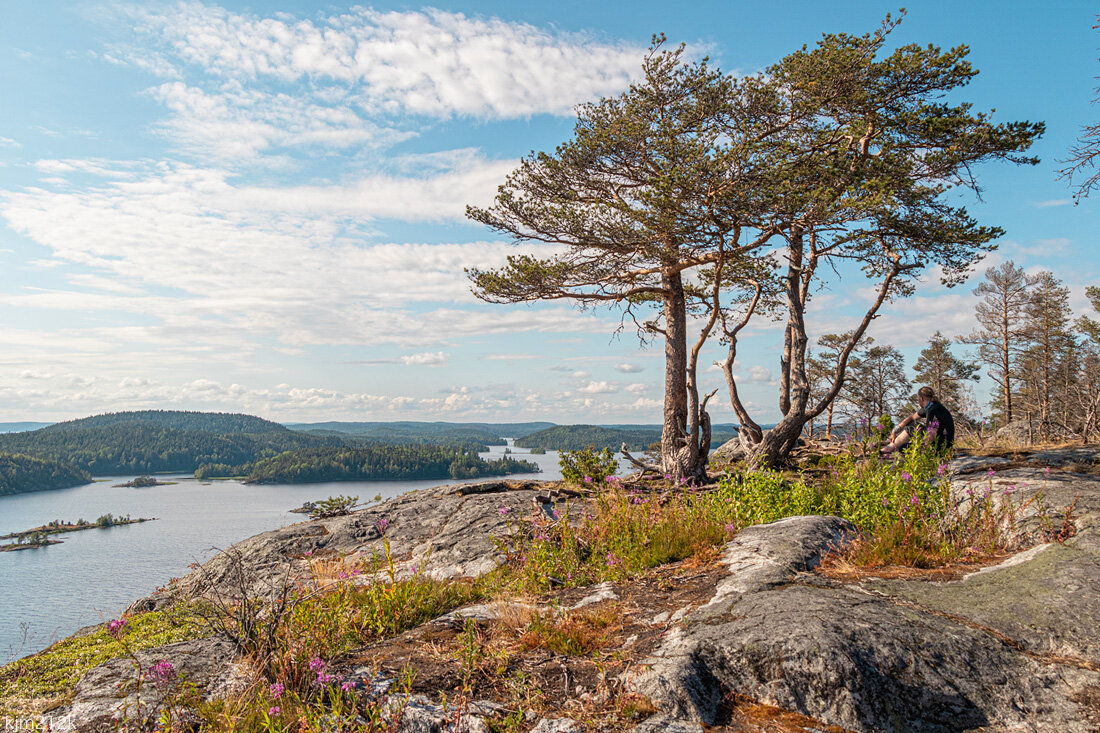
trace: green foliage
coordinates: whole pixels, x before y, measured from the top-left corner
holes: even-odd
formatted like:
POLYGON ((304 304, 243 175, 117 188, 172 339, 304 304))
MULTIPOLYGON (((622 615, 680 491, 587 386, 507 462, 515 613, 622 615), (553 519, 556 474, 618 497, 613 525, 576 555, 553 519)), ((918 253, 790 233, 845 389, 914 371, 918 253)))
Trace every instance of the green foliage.
POLYGON ((63 460, 41 458, 22 454, 12 454, 0 452, 0 496, 26 492, 70 487, 90 483, 92 479, 89 473, 63 460))
POLYGON ((248 483, 300 483, 329 481, 389 479, 426 479, 451 478, 461 479, 522 473, 537 473, 539 469, 536 464, 507 457, 490 461, 483 459, 474 451, 448 446, 406 444, 312 449, 282 453, 241 468, 247 472, 248 483))
POLYGON ((576 484, 594 484, 598 487, 604 484, 607 478, 614 475, 618 467, 617 461, 611 450, 607 448, 597 452, 590 447, 575 451, 563 451, 559 457, 559 465, 564 481, 576 484))
POLYGON ((12 451, 54 461, 67 461, 96 476, 124 473, 141 474, 164 472, 193 472, 203 464, 221 464, 235 467, 287 450, 347 444, 343 438, 315 436, 292 432, 274 423, 245 415, 224 415, 213 413, 182 413, 158 411, 118 413, 61 423, 35 431, 0 435, 0 451, 12 451))
POLYGON ((316 502, 309 513, 310 519, 318 519, 346 515, 353 509, 358 500, 358 496, 353 497, 349 496, 340 495, 335 497, 330 496, 326 499, 316 502))
MULTIPOLYGON (((616 452, 624 442, 629 450, 645 450, 661 440, 661 426, 614 427, 587 425, 564 425, 547 428, 515 440, 516 447, 546 450, 580 450, 587 447, 598 449, 607 448, 616 452)), ((720 444, 734 437, 735 433, 728 428, 715 427, 713 437, 713 444, 720 444)))
MULTIPOLYGON (((126 647, 102 628, 90 633, 65 639, 37 654, 18 660, 0 668, 0 714, 4 713, 21 699, 57 697, 69 693, 83 674, 92 668, 126 653, 126 647)), ((161 646, 181 641, 201 638, 207 632, 193 606, 178 605, 165 610, 146 613, 130 617, 125 642, 131 649, 138 650, 161 646)))

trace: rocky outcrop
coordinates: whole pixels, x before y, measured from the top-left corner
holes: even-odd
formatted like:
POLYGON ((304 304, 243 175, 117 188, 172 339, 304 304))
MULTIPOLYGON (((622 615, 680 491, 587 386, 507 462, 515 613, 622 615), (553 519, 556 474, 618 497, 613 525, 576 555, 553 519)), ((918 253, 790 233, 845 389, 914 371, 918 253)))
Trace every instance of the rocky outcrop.
POLYGON ((952 731, 969 729, 1095 731, 1100 725, 1100 583, 1100 479, 1027 466, 956 479, 953 487, 961 502, 977 491, 1025 506, 1023 525, 1035 527, 1059 518, 1056 511, 1076 502, 1075 535, 1063 543, 1041 547, 953 582, 871 580, 844 584, 804 571, 813 566, 823 549, 843 538, 846 530, 835 518, 801 517, 747 529, 727 545, 722 561, 731 569, 711 600, 686 616, 647 663, 647 673, 631 681, 636 690, 650 697, 665 717, 707 724, 716 723, 722 698, 730 691, 854 731, 900 730, 952 731))
MULTIPOLYGON (((960 504, 985 495, 1024 507, 1018 527, 1021 537, 1069 527, 1065 542, 1040 545, 1000 563, 951 581, 866 579, 840 582, 814 571, 825 553, 850 541, 855 528, 836 517, 795 517, 746 529, 725 546, 719 570, 691 606, 652 616, 654 642, 620 684, 652 701, 658 712, 635 731, 694 731, 726 723, 728 701, 734 696, 770 705, 829 725, 857 731, 1055 730, 1100 731, 1100 476, 1072 470, 1092 463, 1087 454, 1056 452, 997 461, 957 460, 951 487, 960 504), (1067 521, 1064 508, 1075 506, 1067 521)), ((507 536, 518 513, 546 491, 535 486, 491 482, 470 488, 444 487, 405 496, 344 517, 308 522, 257 536, 234 547, 245 561, 269 577, 303 570, 312 558, 327 556, 367 559, 384 553, 387 539, 399 574, 417 567, 439 578, 481 574, 501 560, 496 538, 507 536)), ((128 660, 116 660, 89 673, 78 687, 70 711, 98 726, 131 702, 111 692, 132 668, 128 660)), ((493 703, 456 712, 427 698, 415 698, 403 730, 434 730, 459 718, 464 730, 479 730, 493 703)), ((484 603, 439 619, 432 628, 461 626, 468 619, 489 624, 503 613, 498 605, 484 603)), ((218 646, 206 655, 220 662, 192 673, 210 680, 204 689, 215 691, 232 680, 228 654, 218 646)), ((595 608, 619 598, 620 587, 604 584, 573 596, 562 608, 595 608)), ((216 559, 181 585, 195 592, 227 580, 225 559, 216 559)), ((564 716, 527 723, 545 732, 575 729, 564 716)), ((193 647, 151 649, 147 658, 183 659, 193 647)))

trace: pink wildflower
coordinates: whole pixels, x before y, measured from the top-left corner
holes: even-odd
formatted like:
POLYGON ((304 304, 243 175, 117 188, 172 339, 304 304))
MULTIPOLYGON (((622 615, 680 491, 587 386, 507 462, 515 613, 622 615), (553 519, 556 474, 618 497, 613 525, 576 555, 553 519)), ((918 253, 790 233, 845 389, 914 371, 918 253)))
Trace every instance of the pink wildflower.
POLYGON ((587 475, 585 476, 584 477, 584 482, 587 483, 591 483, 592 481, 592 477, 587 475))
POLYGON ((507 515, 510 511, 510 509, 511 508, 502 506, 499 510, 500 515, 503 516, 507 515))
POLYGON ((355 682, 351 680, 346 680, 341 686, 341 691, 348 692, 354 689, 355 685, 355 682))
POLYGON ((285 690, 285 686, 281 683, 278 682, 271 685, 269 689, 273 699, 278 699, 282 695, 285 690))
POLYGON ((128 627, 128 622, 122 619, 115 619, 107 623, 107 633, 116 639, 120 638, 125 632, 128 627))
POLYGON ((281 713, 281 708, 277 705, 269 708, 268 713, 269 716, 273 716, 277 715, 281 713))
POLYGON ((149 676, 155 683, 158 688, 164 689, 170 686, 176 679, 176 672, 172 664, 165 660, 160 660, 149 670, 149 676))

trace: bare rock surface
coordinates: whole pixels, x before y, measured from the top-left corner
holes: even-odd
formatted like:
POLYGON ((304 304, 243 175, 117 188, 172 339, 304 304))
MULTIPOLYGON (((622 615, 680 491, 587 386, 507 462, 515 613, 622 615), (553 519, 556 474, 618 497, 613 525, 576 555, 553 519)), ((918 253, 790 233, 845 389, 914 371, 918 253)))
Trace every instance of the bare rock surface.
POLYGON ((137 652, 133 657, 116 658, 91 670, 77 683, 71 703, 51 713, 54 720, 67 721, 67 727, 57 728, 82 733, 97 733, 117 730, 124 722, 135 723, 155 720, 161 709, 165 694, 159 690, 150 670, 161 660, 169 661, 177 678, 195 684, 205 698, 221 697, 235 689, 233 663, 236 655, 233 645, 226 639, 209 637, 137 652))
POLYGON ((397 576, 402 577, 418 571, 435 578, 477 577, 495 568, 502 558, 496 539, 508 537, 517 516, 545 496, 547 482, 495 480, 470 484, 452 484, 412 492, 344 516, 306 521, 256 535, 230 547, 184 578, 176 590, 159 593, 132 604, 131 611, 158 609, 172 600, 179 591, 192 594, 206 593, 213 587, 224 593, 235 593, 238 579, 234 565, 247 567, 251 592, 263 593, 285 576, 307 577, 310 562, 323 558, 343 558, 351 565, 376 561, 385 567, 387 540, 397 576))

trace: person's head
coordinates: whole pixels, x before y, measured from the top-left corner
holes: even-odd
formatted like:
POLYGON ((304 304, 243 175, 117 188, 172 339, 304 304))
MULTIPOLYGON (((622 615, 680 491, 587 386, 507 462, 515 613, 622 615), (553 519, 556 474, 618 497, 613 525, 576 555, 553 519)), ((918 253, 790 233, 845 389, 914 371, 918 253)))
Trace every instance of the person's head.
POLYGON ((916 394, 916 399, 921 407, 922 407, 935 400, 935 394, 932 388, 928 386, 922 386, 916 394))

